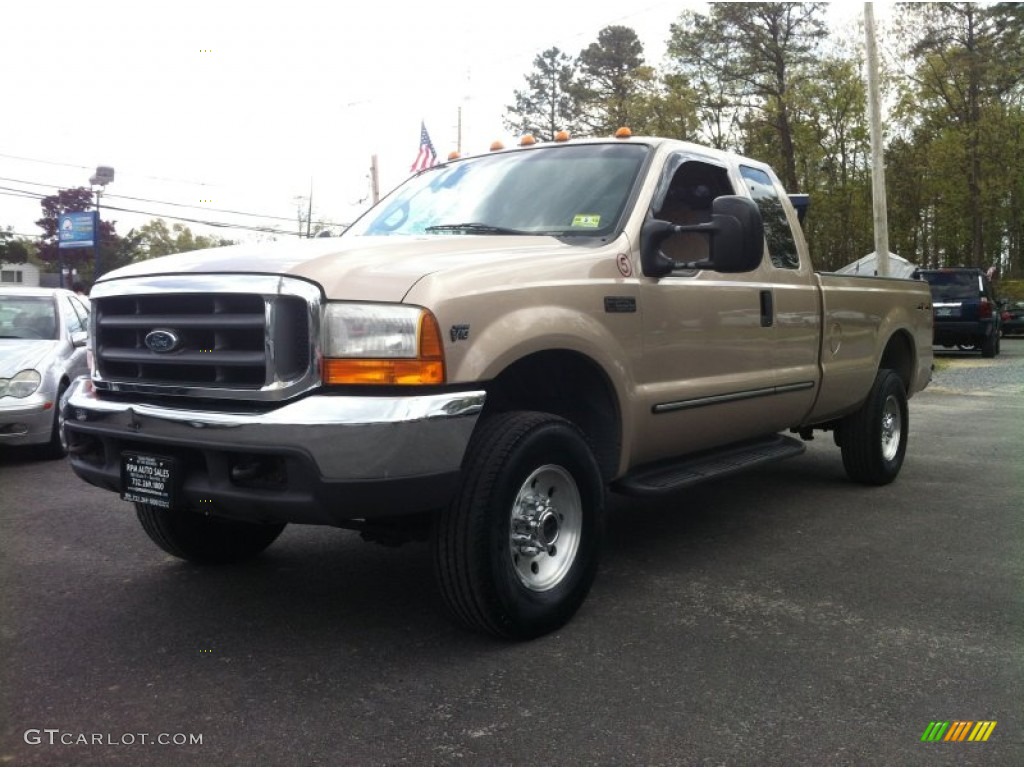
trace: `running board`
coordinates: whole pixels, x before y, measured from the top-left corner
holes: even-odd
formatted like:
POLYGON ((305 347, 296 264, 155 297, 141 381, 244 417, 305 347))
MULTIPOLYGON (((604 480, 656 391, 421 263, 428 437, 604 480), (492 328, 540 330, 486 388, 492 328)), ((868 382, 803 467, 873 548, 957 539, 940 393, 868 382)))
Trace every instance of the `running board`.
POLYGON ((646 496, 666 494, 710 480, 724 477, 771 462, 799 455, 806 451, 803 441, 778 434, 755 440, 728 446, 702 454, 641 467, 617 481, 612 486, 613 491, 627 495, 646 496))

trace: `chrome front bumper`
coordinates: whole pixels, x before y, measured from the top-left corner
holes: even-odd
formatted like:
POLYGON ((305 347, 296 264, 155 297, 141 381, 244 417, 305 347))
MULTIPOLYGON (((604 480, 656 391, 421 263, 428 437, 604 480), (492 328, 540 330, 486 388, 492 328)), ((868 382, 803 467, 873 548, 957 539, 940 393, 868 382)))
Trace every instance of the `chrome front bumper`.
POLYGON ((178 456, 186 470, 183 499, 199 502, 211 499, 227 516, 305 522, 325 522, 408 512, 443 501, 453 489, 468 443, 486 398, 482 390, 399 396, 313 395, 260 412, 228 412, 125 402, 97 392, 87 377, 76 379, 64 400, 65 429, 74 471, 90 483, 120 492, 120 454, 126 450, 178 456), (279 461, 284 482, 248 484, 238 481, 236 469, 242 462, 279 461), (403 489, 422 498, 405 500, 403 489), (363 506, 346 503, 364 497, 363 506))

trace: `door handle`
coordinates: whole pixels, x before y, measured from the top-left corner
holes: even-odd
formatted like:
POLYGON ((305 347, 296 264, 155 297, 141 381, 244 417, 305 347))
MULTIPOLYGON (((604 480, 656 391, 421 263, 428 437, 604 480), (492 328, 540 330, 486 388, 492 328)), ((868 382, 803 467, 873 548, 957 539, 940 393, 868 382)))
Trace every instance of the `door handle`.
POLYGON ((760 290, 760 297, 761 327, 771 327, 774 322, 773 294, 771 290, 760 290))

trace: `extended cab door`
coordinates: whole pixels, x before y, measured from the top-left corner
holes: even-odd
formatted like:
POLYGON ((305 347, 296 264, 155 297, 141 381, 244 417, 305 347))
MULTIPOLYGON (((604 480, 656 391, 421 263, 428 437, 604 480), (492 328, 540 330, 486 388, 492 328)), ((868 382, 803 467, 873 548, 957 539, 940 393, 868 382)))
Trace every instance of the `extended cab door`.
MULTIPOLYGON (((639 394, 636 422, 645 437, 638 441, 632 463, 637 464, 716 446, 777 431, 781 420, 774 404, 776 327, 773 321, 774 266, 765 258, 753 272, 727 275, 707 270, 679 270, 665 277, 641 279, 640 293, 643 321, 644 351, 636 374, 639 394)), ((739 193, 727 168, 711 159, 680 152, 667 158, 659 187, 652 199, 653 217, 682 225, 710 221, 713 198, 739 193)), ((703 260, 709 251, 707 235, 684 233, 669 237, 661 251, 678 262, 703 260)))
POLYGON ((769 309, 765 317, 773 329, 773 370, 776 390, 770 406, 783 424, 780 429, 800 424, 813 405, 820 376, 821 297, 799 221, 778 179, 768 166, 745 161, 739 169, 748 192, 761 210, 765 233, 768 267, 771 281, 769 309))

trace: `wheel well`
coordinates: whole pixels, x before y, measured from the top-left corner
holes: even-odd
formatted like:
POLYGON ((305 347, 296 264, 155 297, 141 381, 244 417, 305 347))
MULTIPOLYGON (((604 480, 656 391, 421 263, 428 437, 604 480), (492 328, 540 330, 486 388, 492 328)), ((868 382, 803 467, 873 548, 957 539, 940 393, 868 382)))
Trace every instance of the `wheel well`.
POLYGON ((905 391, 909 393, 912 384, 914 373, 914 344, 907 333, 900 331, 893 335, 889 340, 882 356, 879 368, 884 369, 891 369, 898 375, 903 384, 905 391))
POLYGON ((573 422, 586 436, 605 480, 610 480, 617 472, 621 446, 621 420, 617 397, 607 375, 594 361, 581 354, 567 350, 550 350, 531 355, 512 364, 489 383, 484 416, 514 410, 532 410, 554 414, 573 422))

